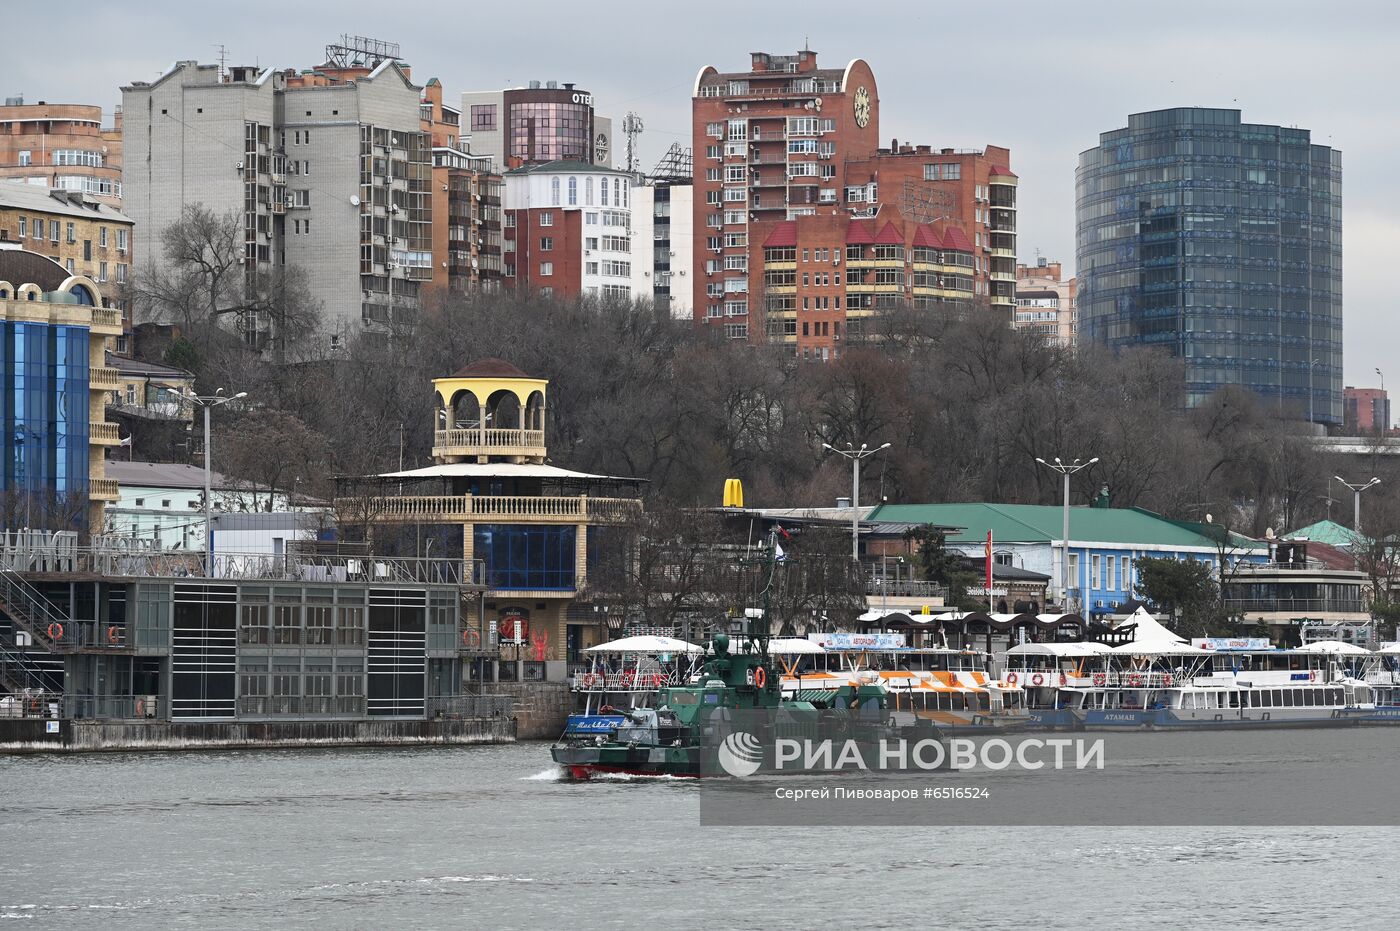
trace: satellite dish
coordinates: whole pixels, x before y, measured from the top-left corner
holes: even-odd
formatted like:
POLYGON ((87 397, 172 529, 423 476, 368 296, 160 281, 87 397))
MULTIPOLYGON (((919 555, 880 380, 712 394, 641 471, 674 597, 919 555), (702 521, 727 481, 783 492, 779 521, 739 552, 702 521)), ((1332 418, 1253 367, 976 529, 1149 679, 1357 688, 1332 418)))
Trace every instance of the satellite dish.
POLYGON ((352 195, 350 198, 350 203, 354 206, 360 206, 361 202, 360 198, 356 195, 352 195))

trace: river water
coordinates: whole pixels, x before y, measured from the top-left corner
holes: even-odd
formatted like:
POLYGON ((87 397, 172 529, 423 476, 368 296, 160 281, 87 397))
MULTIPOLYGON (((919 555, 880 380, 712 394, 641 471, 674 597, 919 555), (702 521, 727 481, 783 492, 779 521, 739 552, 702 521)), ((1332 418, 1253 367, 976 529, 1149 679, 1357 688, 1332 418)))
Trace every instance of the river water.
POLYGON ((530 928, 823 928, 938 927, 1128 928, 1395 927, 1400 830, 1392 828, 701 828, 698 821, 698 785, 681 779, 560 783, 542 743, 487 747, 186 752, 0 757, 0 820, 6 842, 0 873, 0 923, 26 927, 156 928, 413 927, 530 928))

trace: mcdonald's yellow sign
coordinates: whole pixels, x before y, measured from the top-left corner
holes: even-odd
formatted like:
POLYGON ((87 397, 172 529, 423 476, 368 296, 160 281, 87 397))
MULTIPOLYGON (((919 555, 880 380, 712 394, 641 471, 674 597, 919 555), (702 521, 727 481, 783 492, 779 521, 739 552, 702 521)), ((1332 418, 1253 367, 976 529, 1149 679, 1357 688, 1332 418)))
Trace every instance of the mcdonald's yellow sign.
POLYGON ((741 480, 734 478, 725 480, 723 499, 723 507, 744 508, 743 486, 741 480))

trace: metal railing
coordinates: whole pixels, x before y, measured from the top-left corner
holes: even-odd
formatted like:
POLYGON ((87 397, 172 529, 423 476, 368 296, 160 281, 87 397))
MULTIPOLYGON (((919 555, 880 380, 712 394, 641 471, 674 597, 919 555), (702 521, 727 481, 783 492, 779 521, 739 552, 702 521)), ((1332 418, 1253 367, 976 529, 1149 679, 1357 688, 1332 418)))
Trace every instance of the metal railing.
POLYGON ((43 689, 48 680, 47 671, 22 651, 8 646, 0 640, 0 684, 13 693, 29 692, 43 689))
POLYGON ((569 684, 573 691, 596 693, 609 692, 654 691, 668 686, 681 684, 679 674, 672 671, 658 671, 649 672, 598 673, 584 672, 570 677, 569 684))
POLYGON ((40 592, 27 582, 14 569, 0 569, 0 606, 16 625, 23 629, 41 646, 52 651, 74 646, 80 632, 71 620, 54 612, 40 592))
MULTIPOLYGON (((401 583, 470 586, 481 585, 485 575, 482 560, 467 562, 454 558, 417 558, 283 554, 215 554, 211 574, 212 578, 280 581, 401 583)), ((128 551, 86 549, 77 551, 77 563, 82 568, 102 575, 167 578, 200 577, 204 575, 205 554, 162 551, 128 551)))
POLYGON ((923 580, 886 578, 875 576, 867 579, 865 585, 865 594, 876 596, 880 595, 914 597, 946 597, 947 587, 939 583, 923 580))
POLYGON ((428 718, 472 718, 509 716, 513 710, 513 700, 510 696, 463 694, 461 695, 433 696, 426 699, 426 709, 428 718))

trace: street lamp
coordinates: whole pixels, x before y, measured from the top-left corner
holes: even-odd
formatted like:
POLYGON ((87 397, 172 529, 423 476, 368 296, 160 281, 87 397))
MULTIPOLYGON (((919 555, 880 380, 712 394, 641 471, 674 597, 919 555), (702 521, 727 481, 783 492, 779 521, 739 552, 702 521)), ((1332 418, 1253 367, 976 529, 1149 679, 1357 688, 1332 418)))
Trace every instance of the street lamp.
POLYGON ((1361 493, 1370 488, 1380 483, 1381 479, 1374 477, 1365 484, 1349 482, 1339 476, 1333 476, 1336 480, 1352 490, 1354 494, 1354 512, 1353 529, 1355 533, 1359 535, 1361 531, 1360 510, 1361 493))
POLYGON ((867 444, 862 444, 858 449, 848 442, 846 450, 838 449, 824 442, 822 447, 852 461, 853 475, 852 514, 852 560, 858 562, 859 558, 858 544, 859 522, 859 480, 861 460, 888 448, 891 444, 887 442, 874 449, 869 449, 867 444))
POLYGON ((1063 475, 1063 526, 1061 579, 1062 583, 1061 600, 1062 605, 1067 611, 1068 605, 1069 577, 1070 499, 1070 476, 1076 472, 1098 462, 1097 456, 1082 464, 1078 458, 1067 464, 1057 456, 1052 463, 1037 457, 1036 462, 1063 475))
POLYGON ((1383 372, 1377 366, 1374 370, 1380 378, 1380 388, 1382 395, 1382 407, 1383 415, 1386 421, 1383 432, 1388 432, 1390 426, 1389 421, 1389 406, 1388 401, 1385 397, 1385 388, 1383 372))
POLYGON ((185 391, 185 399, 202 407, 204 412, 203 422, 204 442, 204 528, 206 561, 205 572, 206 577, 211 577, 213 566, 211 502, 212 495, 211 450, 211 432, 210 413, 212 408, 246 397, 247 393, 243 391, 229 397, 223 394, 224 389, 219 388, 214 395, 202 396, 191 390, 185 391))

